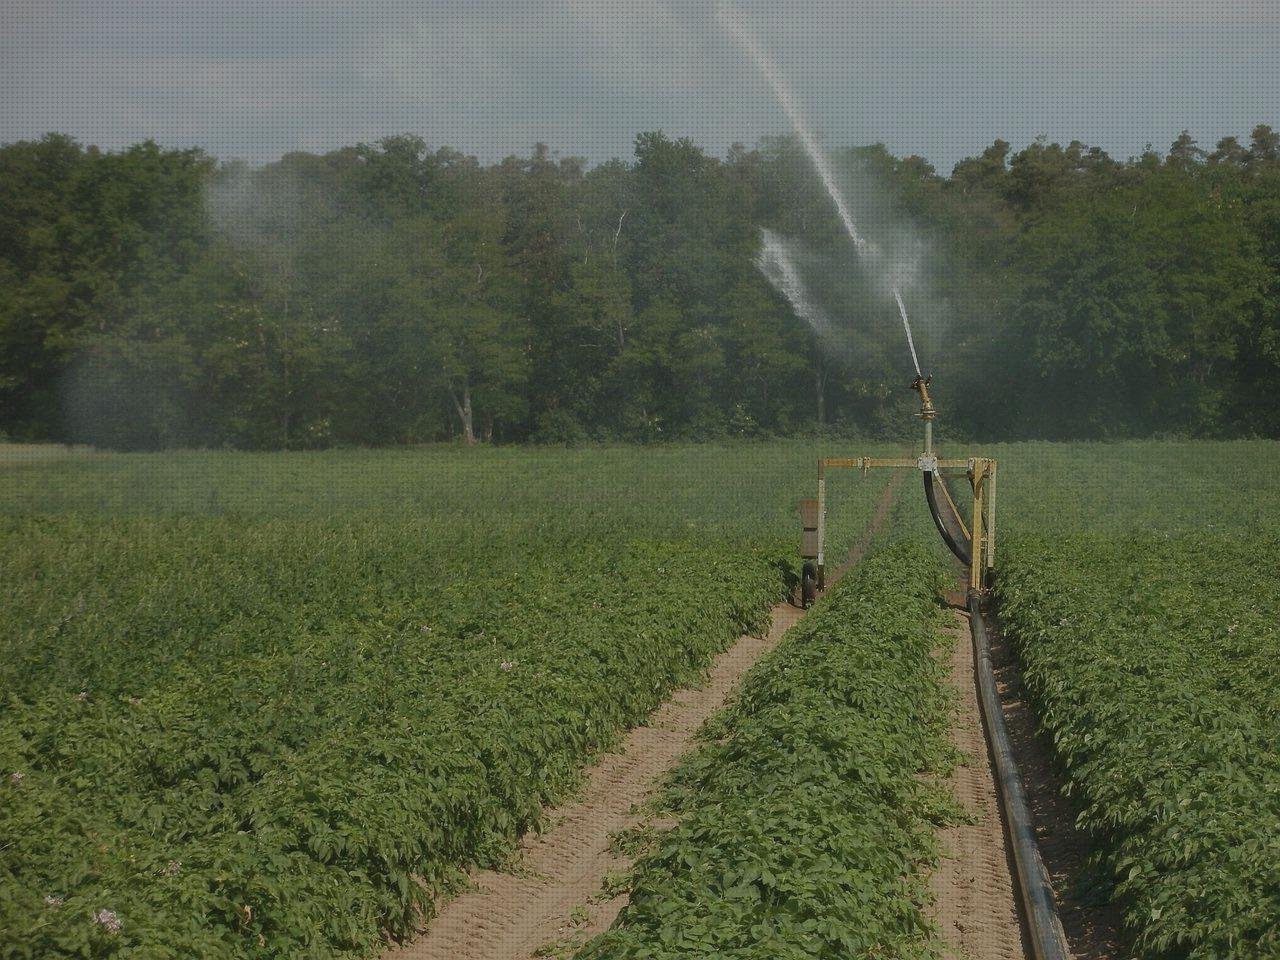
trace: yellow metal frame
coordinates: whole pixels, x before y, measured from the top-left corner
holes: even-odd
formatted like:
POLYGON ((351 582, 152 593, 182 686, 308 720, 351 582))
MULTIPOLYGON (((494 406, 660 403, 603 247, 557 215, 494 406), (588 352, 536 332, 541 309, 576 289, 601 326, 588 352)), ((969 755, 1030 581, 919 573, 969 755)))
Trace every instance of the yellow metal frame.
POLYGON ((970 543, 969 589, 978 592, 985 588, 989 572, 994 566, 996 539, 996 483, 998 463, 995 459, 982 457, 962 458, 935 458, 927 453, 921 458, 900 457, 890 458, 864 457, 818 459, 817 555, 808 559, 816 559, 818 586, 822 590, 825 582, 826 472, 835 469, 856 469, 866 476, 871 469, 930 469, 938 475, 938 487, 963 525, 964 521, 941 480, 940 471, 944 469, 965 469, 973 492, 973 509, 966 530, 970 543))

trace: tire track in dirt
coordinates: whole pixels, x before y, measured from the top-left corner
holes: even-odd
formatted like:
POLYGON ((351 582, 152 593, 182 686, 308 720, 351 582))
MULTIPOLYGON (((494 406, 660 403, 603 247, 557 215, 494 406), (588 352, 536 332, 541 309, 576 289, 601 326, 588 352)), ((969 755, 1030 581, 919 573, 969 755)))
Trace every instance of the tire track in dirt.
POLYGON ((953 622, 944 633, 950 644, 950 677, 956 700, 951 731, 952 742, 965 756, 949 778, 950 788, 971 822, 946 827, 939 832, 943 855, 929 882, 934 898, 931 913, 941 932, 946 960, 1019 960, 1031 956, 1020 918, 1013 870, 979 706, 967 612, 952 610, 953 622))
MULTIPOLYGON (((526 835, 520 843, 519 872, 472 871, 470 889, 443 905, 419 938, 384 953, 385 960, 525 960, 559 942, 567 949, 608 928, 627 901, 626 896, 598 897, 607 878, 627 872, 633 861, 610 850, 610 836, 644 821, 635 808, 648 797, 661 776, 672 769, 693 744, 693 738, 705 721, 719 711, 749 668, 777 645, 786 631, 803 617, 805 612, 785 602, 773 608, 771 625, 764 637, 743 636, 713 661, 705 687, 681 690, 650 716, 647 724, 631 729, 619 751, 602 756, 586 773, 586 787, 576 799, 549 812, 547 833, 526 835)), ((887 518, 903 475, 895 473, 881 496, 865 534, 829 582, 835 583, 865 552, 887 518)))

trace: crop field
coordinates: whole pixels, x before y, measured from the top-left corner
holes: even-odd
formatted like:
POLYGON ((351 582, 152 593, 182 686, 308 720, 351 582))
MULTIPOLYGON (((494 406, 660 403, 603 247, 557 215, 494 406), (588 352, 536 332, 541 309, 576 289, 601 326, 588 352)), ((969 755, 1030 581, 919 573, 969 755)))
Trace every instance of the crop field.
MULTIPOLYGON (((520 834, 578 785, 585 765, 761 619, 795 585, 798 498, 812 495, 818 453, 901 453, 894 445, 775 442, 700 447, 350 451, 326 453, 24 456, 0 466, 0 798, 0 956, 367 957, 420 925, 468 867, 506 863, 520 834)), ((1269 442, 983 445, 1000 463, 998 598, 1005 631, 1013 639, 1083 823, 1100 838, 1136 946, 1148 958, 1275 955, 1280 830, 1276 605, 1280 446, 1269 442)), ((750 918, 800 957, 846 947, 855 955, 929 955, 918 870, 932 855, 930 831, 950 810, 907 773, 946 765, 928 636, 943 554, 910 481, 884 540, 911 541, 874 554, 757 671, 716 728, 723 736, 682 765, 669 795, 681 824, 636 872, 635 903, 616 930, 587 948, 591 956, 675 956, 672 935, 724 947, 750 918), (859 770, 876 797, 833 811, 835 778, 859 770), (766 799, 786 804, 787 830, 759 830, 766 799), (736 873, 713 877, 699 865, 737 852, 736 873), (765 889, 803 894, 805 911, 782 905, 765 889), (797 864, 819 848, 829 859, 809 873, 797 864)), ((829 552, 839 558, 863 529, 887 476, 833 480, 829 552)))
MULTIPOLYGON (((6 771, 0 829, 4 853, 0 916, 5 956, 41 957, 137 948, 148 956, 369 955, 381 938, 410 931, 438 893, 456 886, 461 864, 500 862, 543 807, 572 789, 582 764, 704 668, 713 654, 758 620, 795 580, 790 517, 805 484, 810 451, 793 446, 579 455, 514 451, 308 456, 91 457, 12 469, 3 484, 4 640, 0 769, 6 771), (121 925, 94 923, 104 910, 121 925)), ((845 541, 865 522, 874 493, 844 514, 845 541)))

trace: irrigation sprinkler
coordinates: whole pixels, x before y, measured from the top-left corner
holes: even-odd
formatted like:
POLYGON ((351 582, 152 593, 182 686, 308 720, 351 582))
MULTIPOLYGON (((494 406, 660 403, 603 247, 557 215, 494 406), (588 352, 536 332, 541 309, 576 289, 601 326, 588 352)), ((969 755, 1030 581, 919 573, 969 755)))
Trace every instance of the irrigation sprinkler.
POLYGON ((871 469, 917 469, 921 472, 926 500, 938 531, 949 548, 968 569, 968 587, 970 595, 981 596, 987 587, 995 555, 995 505, 997 461, 988 457, 940 458, 933 447, 933 425, 937 415, 929 390, 932 378, 920 374, 910 385, 921 398, 920 418, 924 426, 923 448, 919 457, 878 458, 874 457, 824 458, 818 460, 817 498, 800 502, 803 529, 801 551, 803 561, 802 582, 802 601, 807 607, 825 587, 826 568, 825 545, 827 500, 826 483, 827 471, 839 469, 859 469, 864 477, 871 469), (947 486, 942 471, 965 472, 972 492, 972 511, 967 525, 947 486))

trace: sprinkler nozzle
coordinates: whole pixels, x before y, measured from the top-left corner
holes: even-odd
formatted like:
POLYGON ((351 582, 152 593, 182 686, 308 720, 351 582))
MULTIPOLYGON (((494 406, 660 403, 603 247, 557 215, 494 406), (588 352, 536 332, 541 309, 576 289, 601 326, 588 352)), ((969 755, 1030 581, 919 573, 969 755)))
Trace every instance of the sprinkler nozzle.
POLYGON ((917 416, 923 420, 930 421, 936 419, 936 412, 929 394, 928 388, 932 380, 931 376, 918 376, 912 381, 911 388, 921 395, 921 411, 917 416))
MULTIPOLYGON (((926 469, 926 462, 934 459, 933 440, 933 422, 936 418, 936 412, 929 394, 928 389, 931 382, 931 376, 918 375, 912 383, 912 389, 916 390, 921 396, 921 410, 917 416, 924 421, 924 430, 923 457, 921 461, 921 469, 926 469)), ((936 469, 936 461, 934 466, 927 469, 936 469)))

